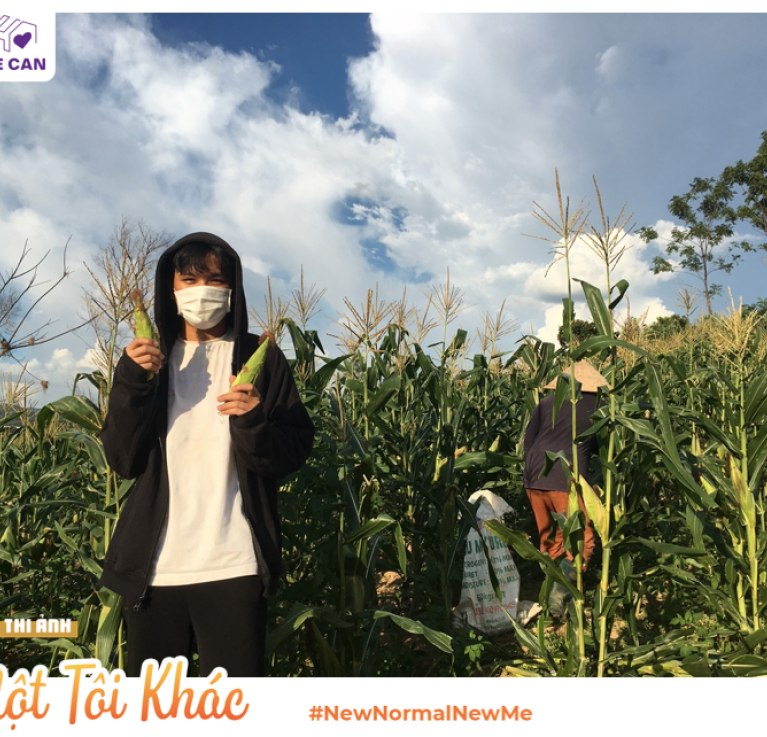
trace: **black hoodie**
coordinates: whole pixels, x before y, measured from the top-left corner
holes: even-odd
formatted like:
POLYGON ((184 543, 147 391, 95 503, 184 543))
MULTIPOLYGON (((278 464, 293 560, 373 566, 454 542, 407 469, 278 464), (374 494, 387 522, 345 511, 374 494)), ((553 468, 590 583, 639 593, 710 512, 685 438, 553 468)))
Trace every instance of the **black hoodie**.
MULTIPOLYGON (((101 437, 108 463, 121 477, 138 479, 122 511, 108 550, 100 583, 121 595, 125 601, 139 607, 147 587, 152 561, 169 508, 169 490, 165 448, 167 425, 168 369, 164 368, 149 381, 145 370, 124 353, 117 364, 101 437)), ((251 526, 258 569, 268 594, 275 592, 281 567, 281 540, 277 501, 278 480, 302 467, 311 452, 315 428, 301 402, 288 363, 279 348, 270 345, 265 364, 256 383, 262 402, 244 415, 228 417, 245 516, 251 526)), ((235 335, 232 371, 234 375, 259 345, 259 338, 247 332, 248 318, 239 256, 225 241, 210 233, 194 233, 179 240, 164 252, 157 263, 154 309, 161 351, 167 357, 181 332, 182 319, 177 313, 173 290, 173 254, 183 245, 196 242, 220 246, 232 256, 237 266, 227 322, 235 335)))

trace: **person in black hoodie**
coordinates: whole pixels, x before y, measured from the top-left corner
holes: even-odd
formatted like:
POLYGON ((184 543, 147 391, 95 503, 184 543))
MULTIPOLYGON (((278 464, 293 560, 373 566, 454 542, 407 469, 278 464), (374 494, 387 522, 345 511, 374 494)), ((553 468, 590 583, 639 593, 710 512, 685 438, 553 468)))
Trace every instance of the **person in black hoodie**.
POLYGON ((265 364, 255 383, 228 387, 238 370, 268 335, 250 335, 239 255, 223 240, 209 233, 194 233, 179 240, 164 252, 157 263, 154 309, 160 339, 134 338, 118 361, 101 436, 108 463, 120 475, 137 481, 123 508, 105 559, 101 583, 121 595, 128 642, 127 675, 139 676, 144 660, 189 655, 196 640, 201 676, 223 666, 230 676, 263 676, 267 595, 275 592, 280 574, 281 541, 277 499, 278 480, 300 468, 310 455, 315 429, 302 403, 285 357, 271 339, 265 364))

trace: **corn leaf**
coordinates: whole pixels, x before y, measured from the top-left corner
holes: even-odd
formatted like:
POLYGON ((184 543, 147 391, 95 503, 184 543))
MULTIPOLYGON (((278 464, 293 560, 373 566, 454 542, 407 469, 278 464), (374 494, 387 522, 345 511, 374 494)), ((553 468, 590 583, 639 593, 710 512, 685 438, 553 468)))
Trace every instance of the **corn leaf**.
POLYGON ((600 289, 580 279, 573 280, 580 282, 595 326, 599 335, 613 337, 610 327, 610 319, 608 310, 601 293, 600 289))
POLYGON ((101 417, 97 408, 87 399, 81 396, 66 396, 47 405, 56 412, 85 431, 93 435, 98 435, 101 430, 101 417))
POLYGON ((522 532, 511 530, 496 520, 490 520, 485 523, 485 527, 491 532, 513 548, 524 559, 537 561, 541 566, 545 574, 566 587, 575 599, 583 600, 583 594, 562 571, 559 567, 549 556, 542 553, 530 543, 527 537, 522 532))
POLYGON ((611 287, 610 293, 618 290, 618 296, 611 301, 608 306, 609 310, 613 310, 622 300, 629 286, 629 282, 624 279, 620 279, 616 284, 611 287))
POLYGON ((383 514, 362 524, 353 534, 344 539, 344 544, 351 544, 363 539, 366 539, 380 532, 392 524, 396 524, 395 520, 387 514, 383 514))
POLYGON ((374 611, 373 619, 389 618, 394 623, 402 629, 412 634, 422 635, 433 645, 442 651, 451 655, 454 653, 451 646, 452 638, 446 634, 427 627, 419 621, 414 620, 382 610, 374 611))
POLYGON ((640 356, 649 357, 647 352, 633 344, 620 340, 608 335, 598 335, 587 339, 580 344, 571 354, 572 360, 577 361, 599 353, 607 348, 621 348, 632 352, 640 356))
POLYGON ((121 620, 121 597, 117 594, 113 592, 108 592, 108 605, 104 604, 100 615, 96 641, 96 656, 104 667, 107 667, 110 661, 113 650, 113 646, 121 620))
POLYGON ((325 676, 330 677, 338 677, 342 675, 342 668, 340 662, 317 625, 313 618, 308 620, 308 626, 310 626, 313 638, 314 644, 319 654, 321 664, 325 676))
POLYGON ((324 391, 335 373, 344 361, 350 357, 350 353, 334 359, 328 360, 320 357, 327 362, 321 368, 317 370, 307 379, 306 384, 307 388, 313 389, 315 391, 320 392, 324 391))
POLYGON ((373 415, 377 412, 399 391, 401 384, 399 373, 393 373, 383 381, 374 395, 363 410, 364 413, 369 416, 373 415))

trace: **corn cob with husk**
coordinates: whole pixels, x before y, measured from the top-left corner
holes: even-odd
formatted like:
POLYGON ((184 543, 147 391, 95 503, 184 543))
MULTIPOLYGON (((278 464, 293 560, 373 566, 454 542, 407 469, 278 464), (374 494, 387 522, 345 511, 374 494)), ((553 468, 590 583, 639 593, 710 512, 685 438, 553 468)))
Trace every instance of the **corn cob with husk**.
MULTIPOLYGON (((230 388, 240 384, 254 384, 265 362, 269 341, 265 339, 258 348, 243 366, 231 384, 230 388)), ((219 412, 220 419, 223 421, 223 415, 219 412)))
POLYGON ((264 340, 263 342, 243 366, 230 386, 249 383, 254 384, 265 362, 269 340, 264 340))
MULTIPOLYGON (((134 304, 134 330, 136 338, 148 338, 152 340, 156 340, 155 332, 146 310, 143 299, 143 295, 139 289, 135 289, 131 295, 132 300, 134 304)), ((151 380, 155 374, 151 370, 147 372, 147 380, 151 380)))

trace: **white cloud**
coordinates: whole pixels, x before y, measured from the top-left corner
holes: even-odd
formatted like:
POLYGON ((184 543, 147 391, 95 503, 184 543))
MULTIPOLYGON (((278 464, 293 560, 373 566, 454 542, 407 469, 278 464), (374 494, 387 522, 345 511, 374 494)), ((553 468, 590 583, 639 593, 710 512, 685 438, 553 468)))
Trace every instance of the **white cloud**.
POLYGON ((534 262, 525 262, 522 261, 497 267, 492 269, 488 269, 484 272, 483 277, 488 283, 493 283, 502 279, 512 279, 517 280, 525 277, 536 271, 540 268, 539 264, 534 262))
POLYGON ((69 348, 55 348, 51 357, 46 363, 44 369, 47 376, 59 378, 71 378, 75 371, 90 371, 95 370, 96 366, 93 359, 94 352, 93 349, 88 349, 85 354, 79 357, 75 356, 69 348))
POLYGON ((620 51, 618 46, 614 45, 597 55, 597 64, 596 68, 597 72, 607 78, 614 77, 617 68, 620 63, 620 51))
MULTIPOLYGON (((557 336, 559 328, 562 324, 562 319, 563 309, 561 305, 553 305, 545 309, 545 314, 544 325, 538 330, 537 335, 541 340, 552 343, 558 347, 558 343, 557 336)), ((577 306, 576 304, 576 314, 578 314, 577 306)))
MULTIPOLYGON (((57 398, 63 395, 71 393, 73 381, 77 373, 89 373, 96 369, 93 349, 88 349, 78 357, 69 348, 54 348, 48 358, 42 359, 34 356, 17 364, 5 364, 2 371, 2 379, 5 383, 5 395, 9 394, 9 384, 21 386, 26 383, 32 404, 39 405, 57 398)), ((88 387, 81 384, 79 388, 87 393, 88 387)))
MULTIPOLYGON (((637 236, 627 233, 619 245, 626 248, 621 259, 611 271, 611 286, 624 279, 630 283, 631 295, 635 292, 646 293, 652 290, 658 283, 670 278, 670 274, 653 275, 650 269, 645 252, 650 247, 637 236)), ((567 276, 565 260, 561 258, 551 265, 556 255, 550 253, 547 264, 534 270, 527 279, 526 288, 529 293, 546 300, 558 299, 567 294, 567 276)), ((572 278, 584 281, 600 288, 606 298, 606 277, 604 261, 589 246, 588 240, 584 237, 580 237, 572 245, 570 255, 570 269, 572 278)), ((582 289, 579 283, 574 282, 572 288, 580 294, 582 289)))
MULTIPOLYGON (((330 288, 323 303, 332 318, 347 296, 356 305, 377 281, 384 299, 399 298, 404 283, 430 275, 439 282, 447 269, 475 307, 463 317, 468 328, 485 310, 494 313, 503 301, 525 329, 557 332, 565 283, 560 264, 545 279, 546 247, 522 234, 549 235, 532 217, 533 200, 554 211, 553 171, 558 166, 564 189, 576 202, 598 176, 607 209, 628 199, 641 224, 659 222, 671 195, 681 193, 693 176, 716 175, 726 163, 753 155, 767 111, 767 102, 750 96, 748 110, 739 105, 766 62, 763 17, 535 15, 384 15, 372 17, 377 50, 348 66, 355 109, 347 119, 335 120, 272 101, 276 66, 243 52, 234 54, 206 45, 162 46, 144 16, 59 15, 59 63, 55 80, 42 85, 3 85, 0 112, 0 239, 4 244, 0 268, 7 269, 26 238, 37 255, 53 249, 40 274, 55 278, 67 238, 73 277, 56 292, 55 309, 46 307, 35 319, 53 315, 62 327, 75 324, 87 275, 83 266, 124 215, 179 235, 201 229, 219 233, 242 253, 253 303, 260 307, 267 273, 285 291, 296 286, 301 263, 308 281, 330 288), (706 115, 689 120, 690 100, 709 99, 706 115), (366 258, 363 243, 379 248, 379 260, 366 258)), ((614 276, 629 279, 632 313, 648 307, 661 313, 673 292, 671 275, 653 276, 648 266, 658 249, 634 242, 614 276)), ((604 278, 599 262, 576 248, 572 274, 600 286, 604 278)), ((79 344, 69 341, 58 363, 76 369, 79 344)), ((45 369, 50 354, 35 354, 45 369)), ((417 300, 425 285, 408 289, 417 300)))

